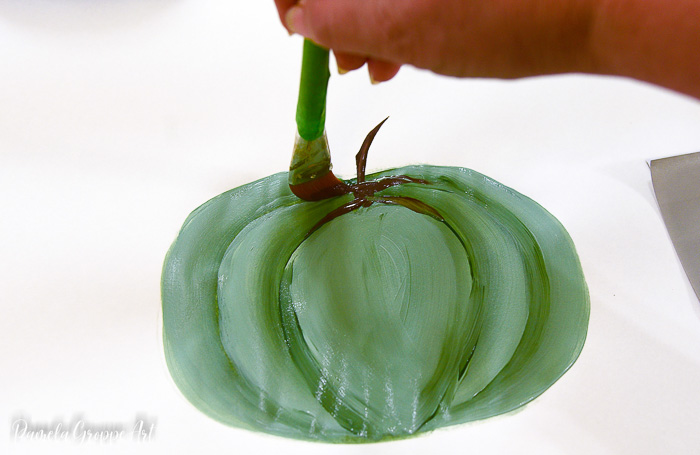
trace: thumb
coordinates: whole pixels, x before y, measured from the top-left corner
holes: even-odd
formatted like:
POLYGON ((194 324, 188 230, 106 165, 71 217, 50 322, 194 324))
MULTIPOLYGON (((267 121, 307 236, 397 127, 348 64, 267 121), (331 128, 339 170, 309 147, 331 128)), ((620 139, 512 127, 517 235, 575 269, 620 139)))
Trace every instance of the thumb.
POLYGON ((399 0, 302 0, 286 11, 284 21, 289 30, 310 39, 320 45, 343 53, 366 56, 373 58, 402 63, 410 61, 410 55, 405 55, 411 48, 409 41, 414 40, 416 35, 410 32, 415 24, 420 21, 420 16, 411 5, 416 3, 399 0))

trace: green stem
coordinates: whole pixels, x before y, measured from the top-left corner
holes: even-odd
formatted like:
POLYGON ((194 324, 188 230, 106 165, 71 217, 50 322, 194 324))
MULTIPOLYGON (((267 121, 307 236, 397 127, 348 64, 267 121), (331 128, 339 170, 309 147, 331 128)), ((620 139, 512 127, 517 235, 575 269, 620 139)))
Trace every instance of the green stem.
POLYGON ((325 126, 325 113, 327 88, 330 75, 329 66, 329 51, 316 45, 308 40, 304 40, 303 55, 300 85, 296 116, 297 127, 300 136, 307 141, 312 141, 318 138, 323 134, 325 126))

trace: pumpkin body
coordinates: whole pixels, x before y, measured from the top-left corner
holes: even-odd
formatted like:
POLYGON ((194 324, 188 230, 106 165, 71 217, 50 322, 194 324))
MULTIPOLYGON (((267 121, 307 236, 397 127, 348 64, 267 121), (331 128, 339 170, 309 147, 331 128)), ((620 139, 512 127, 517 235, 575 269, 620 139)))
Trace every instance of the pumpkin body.
POLYGON ((190 214, 165 261, 162 285, 165 354, 171 374, 186 397, 209 416, 231 425, 299 439, 364 442, 404 437, 439 427, 485 418, 512 410, 539 396, 573 364, 584 344, 590 305, 585 280, 571 239, 558 221, 534 201, 474 171, 458 168, 412 166, 371 175, 368 180, 401 173, 430 183, 394 186, 376 194, 414 198, 437 210, 442 220, 401 207, 376 204, 337 217, 308 234, 322 217, 351 200, 350 194, 312 203, 299 200, 289 190, 286 173, 277 174, 219 195, 190 214))

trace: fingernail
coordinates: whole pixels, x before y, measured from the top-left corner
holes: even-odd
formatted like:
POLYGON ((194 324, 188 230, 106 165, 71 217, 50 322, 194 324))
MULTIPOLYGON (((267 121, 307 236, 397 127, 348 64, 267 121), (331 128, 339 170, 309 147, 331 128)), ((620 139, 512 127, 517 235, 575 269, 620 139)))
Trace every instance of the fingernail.
POLYGON ((372 85, 377 85, 381 83, 375 79, 370 71, 369 74, 370 81, 372 85))
POLYGON ((341 67, 339 64, 337 68, 339 75, 341 75, 345 74, 349 72, 350 71, 346 69, 341 67))
POLYGON ((295 6, 290 8, 285 16, 285 23, 288 29, 291 33, 295 33, 304 36, 308 36, 308 31, 305 24, 304 19, 303 9, 299 6, 295 6))

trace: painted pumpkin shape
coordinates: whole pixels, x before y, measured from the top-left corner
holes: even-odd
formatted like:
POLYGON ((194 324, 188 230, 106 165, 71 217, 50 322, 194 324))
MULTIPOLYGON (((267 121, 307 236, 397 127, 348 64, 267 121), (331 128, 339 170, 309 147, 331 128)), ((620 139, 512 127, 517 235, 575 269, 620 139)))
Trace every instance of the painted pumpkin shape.
POLYGON ((221 194, 199 207, 188 217, 165 259, 162 289, 165 354, 170 372, 181 391, 195 406, 218 421, 238 427, 292 438, 337 442, 367 442, 406 437, 441 427, 485 418, 516 409, 544 392, 574 363, 584 344, 589 313, 588 291, 572 240, 559 222, 536 202, 474 171, 454 167, 410 166, 364 176, 364 164, 376 127, 358 152, 357 178, 346 181, 316 174, 313 185, 298 184, 293 173, 279 173, 221 194))

